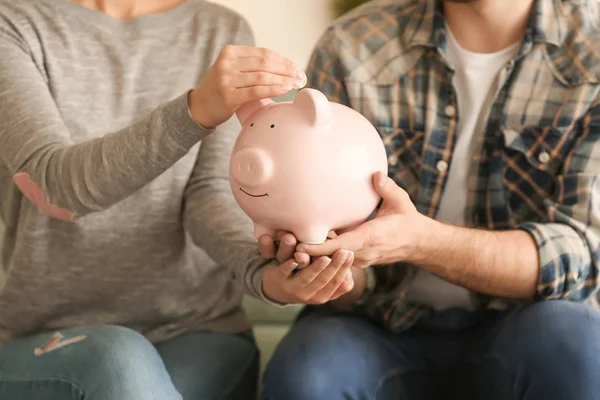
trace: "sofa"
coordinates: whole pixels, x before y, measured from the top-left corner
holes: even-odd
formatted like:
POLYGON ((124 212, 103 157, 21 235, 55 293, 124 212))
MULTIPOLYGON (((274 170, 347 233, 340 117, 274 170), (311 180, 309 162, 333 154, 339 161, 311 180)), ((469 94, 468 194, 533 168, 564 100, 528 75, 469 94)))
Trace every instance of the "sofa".
POLYGON ((288 331, 297 314, 301 310, 302 306, 291 306, 282 308, 271 306, 257 299, 248 296, 244 298, 244 307, 252 324, 258 347, 260 351, 260 365, 261 375, 279 342, 288 331))

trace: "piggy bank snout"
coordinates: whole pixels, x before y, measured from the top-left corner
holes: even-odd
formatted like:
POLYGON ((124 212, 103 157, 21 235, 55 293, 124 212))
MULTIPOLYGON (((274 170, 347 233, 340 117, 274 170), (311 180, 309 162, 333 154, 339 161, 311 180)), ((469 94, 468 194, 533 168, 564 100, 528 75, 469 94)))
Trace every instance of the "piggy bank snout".
POLYGON ((252 147, 243 149, 235 153, 232 160, 232 175, 240 184, 248 187, 252 187, 267 183, 270 179, 273 173, 273 163, 272 159, 268 153, 261 149, 252 147))

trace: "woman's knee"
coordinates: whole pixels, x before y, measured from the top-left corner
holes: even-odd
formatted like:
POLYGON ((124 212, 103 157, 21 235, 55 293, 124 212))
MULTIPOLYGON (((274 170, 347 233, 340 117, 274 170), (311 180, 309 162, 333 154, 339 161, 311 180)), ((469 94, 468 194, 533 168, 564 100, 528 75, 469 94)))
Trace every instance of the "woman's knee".
POLYGON ((170 378, 158 353, 152 344, 142 335, 135 331, 124 327, 108 325, 101 325, 78 328, 68 332, 58 343, 77 338, 77 342, 64 346, 59 350, 64 355, 63 359, 70 360, 78 376, 77 381, 88 395, 90 400, 112 398, 144 398, 160 400, 173 400, 181 398, 172 385, 170 378))
MULTIPOLYGON (((131 366, 132 371, 135 366, 150 365, 157 363, 162 364, 158 353, 152 344, 141 334, 131 329, 119 326, 109 325, 100 325, 96 326, 85 327, 80 333, 81 342, 73 345, 73 351, 77 346, 77 351, 82 352, 87 355, 88 368, 97 368, 109 371, 120 369, 123 365, 127 366, 131 366)), ((63 340, 70 340, 66 336, 63 340)))

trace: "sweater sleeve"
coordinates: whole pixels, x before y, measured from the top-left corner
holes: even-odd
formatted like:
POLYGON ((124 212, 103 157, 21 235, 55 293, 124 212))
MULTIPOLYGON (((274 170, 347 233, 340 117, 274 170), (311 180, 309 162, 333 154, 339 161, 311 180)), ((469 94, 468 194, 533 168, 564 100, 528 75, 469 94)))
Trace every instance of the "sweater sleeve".
POLYGON ((262 292, 262 276, 264 268, 272 261, 261 258, 259 253, 257 243, 253 233, 253 223, 236 202, 231 189, 229 179, 229 163, 231 152, 240 129, 239 121, 234 117, 229 121, 217 128, 219 132, 207 138, 202 142, 194 169, 185 192, 184 225, 195 244, 203 249, 213 259, 220 264, 230 268, 237 282, 241 284, 247 294, 269 302, 262 292))
MULTIPOLYGON (((229 179, 229 164, 232 151, 241 129, 239 121, 234 115, 230 120, 218 127, 216 133, 206 138, 201 145, 194 170, 188 183, 184 197, 185 202, 183 219, 185 228, 196 245, 202 248, 212 259, 231 270, 236 282, 240 283, 246 294, 261 299, 271 305, 284 306, 267 298, 262 289, 263 273, 266 267, 275 261, 261 258, 254 235, 253 223, 237 204, 231 189, 229 179)), ((235 44, 253 45, 254 40, 252 31, 245 20, 240 19, 235 44)))
POLYGON ((109 132, 98 138, 81 143, 73 143, 73 136, 63 120, 46 81, 33 59, 28 45, 17 32, 0 26, 0 131, 0 161, 8 167, 14 178, 15 183, 27 198, 47 214, 53 217, 70 221, 92 212, 105 209, 135 192, 165 171, 184 155, 200 140, 211 132, 194 121, 189 114, 186 93, 157 108, 133 124, 115 132, 109 132))

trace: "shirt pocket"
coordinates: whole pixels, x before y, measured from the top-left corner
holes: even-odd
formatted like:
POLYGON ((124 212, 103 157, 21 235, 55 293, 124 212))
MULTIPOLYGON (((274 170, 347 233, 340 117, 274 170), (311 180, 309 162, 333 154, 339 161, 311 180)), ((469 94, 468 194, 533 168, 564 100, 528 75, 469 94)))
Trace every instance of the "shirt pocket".
POLYGON ((506 127, 501 129, 504 145, 501 150, 502 180, 505 189, 507 205, 512 219, 516 225, 527 221, 542 222, 548 221, 547 204, 556 197, 565 160, 568 156, 575 142, 574 131, 572 127, 539 126, 527 126, 520 128, 514 128, 506 127))
POLYGON ((423 140, 425 135, 423 131, 416 131, 400 128, 381 125, 376 126, 382 138, 388 158, 388 176, 407 192, 412 199, 416 199, 419 188, 419 178, 422 162, 422 156, 423 140))

